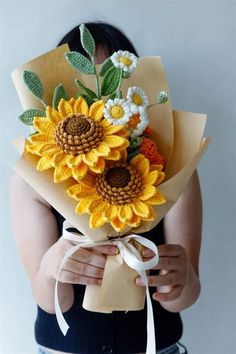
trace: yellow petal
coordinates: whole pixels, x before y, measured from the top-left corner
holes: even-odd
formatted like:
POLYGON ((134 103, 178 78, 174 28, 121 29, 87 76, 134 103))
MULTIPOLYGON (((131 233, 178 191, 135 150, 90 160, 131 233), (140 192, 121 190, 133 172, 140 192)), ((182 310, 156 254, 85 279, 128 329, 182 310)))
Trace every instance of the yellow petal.
POLYGON ((102 214, 100 213, 95 213, 91 215, 89 220, 89 224, 90 228, 95 228, 100 227, 105 224, 106 221, 103 218, 102 214))
POLYGON ((93 188, 93 190, 96 182, 96 175, 93 174, 93 175, 90 173, 88 173, 85 178, 83 178, 80 182, 80 184, 86 187, 87 188, 93 188))
POLYGON ((68 155, 66 154, 62 151, 61 151, 57 153, 53 156, 52 160, 53 164, 54 167, 61 166, 61 167, 67 165, 68 161, 70 161, 71 157, 71 155, 68 155))
POLYGON ((118 232, 120 232, 125 228, 125 224, 120 221, 118 217, 116 218, 110 222, 110 223, 114 229, 118 232))
POLYGON ((143 178, 143 184, 146 186, 150 186, 155 185, 156 182, 158 177, 159 172, 155 170, 153 171, 151 171, 147 176, 143 178))
POLYGON ((94 201, 90 198, 84 198, 80 200, 79 201, 76 207, 76 213, 80 214, 84 214, 89 212, 89 208, 90 204, 94 201))
POLYGON ((111 135, 116 134, 122 130, 123 130, 124 126, 122 125, 112 125, 108 126, 108 127, 104 129, 105 134, 107 135, 111 135))
POLYGON ((151 206, 149 206, 150 213, 149 217, 142 219, 146 221, 151 221, 155 220, 156 216, 156 212, 154 208, 151 206))
POLYGON ((78 156, 72 156, 68 162, 68 165, 71 169, 72 168, 80 164, 82 160, 82 159, 81 155, 76 155, 78 156))
POLYGON ((86 198, 90 198, 92 202, 95 191, 91 188, 86 188, 79 183, 78 183, 67 189, 67 194, 75 199, 86 198))
POLYGON ((71 170, 68 166, 64 166, 62 167, 56 167, 54 171, 54 182, 56 183, 60 183, 65 181, 72 176, 71 171, 71 170))
POLYGON ((90 206, 89 211, 91 213, 100 213, 98 214, 102 213, 102 214, 109 208, 109 204, 101 199, 100 197, 99 199, 95 200, 93 200, 90 206))
POLYGON ((109 135, 111 136, 106 136, 103 141, 106 144, 110 147, 113 148, 117 147, 122 146, 123 143, 124 145, 125 139, 122 137, 117 136, 113 135, 109 135))
POLYGON ((36 143, 38 144, 31 144, 27 142, 26 145, 26 150, 30 153, 35 155, 39 155, 40 157, 40 155, 39 151, 42 146, 45 144, 41 143, 43 144, 36 143))
POLYGON ((106 160, 113 160, 115 161, 120 160, 121 155, 119 151, 116 149, 112 149, 110 153, 106 158, 106 160))
POLYGON ((155 184, 156 186, 160 184, 165 178, 165 173, 163 172, 159 172, 158 177, 155 184))
POLYGON ((86 176, 88 169, 86 165, 82 162, 81 164, 76 166, 72 168, 72 174, 74 178, 78 181, 82 179, 86 176))
POLYGON ((52 162, 51 156, 50 155, 46 155, 42 157, 41 157, 38 162, 37 165, 37 170, 42 171, 49 169, 53 167, 52 162))
POLYGON ((132 219, 133 215, 133 212, 131 207, 128 203, 127 205, 120 206, 118 210, 118 216, 120 220, 122 223, 126 223, 128 220, 132 219))
POLYGON ((60 122, 62 118, 58 112, 58 111, 49 106, 47 106, 46 110, 46 114, 47 116, 50 120, 54 126, 57 126, 59 122, 60 122))
POLYGON ((100 144, 96 149, 98 157, 99 156, 107 156, 109 155, 111 151, 109 147, 105 144, 101 143, 100 144))
POLYGON ((144 155, 140 154, 137 155, 133 158, 131 159, 130 164, 133 166, 137 165, 139 162, 143 161, 144 157, 145 159, 144 155))
POLYGON ((139 161, 137 165, 136 166, 137 170, 138 169, 144 179, 149 173, 150 169, 150 163, 148 159, 146 158, 142 159, 144 160, 139 161))
POLYGON ((58 110, 62 118, 67 118, 65 117, 73 116, 73 110, 69 102, 62 98, 59 103, 58 108, 58 110))
POLYGON ((82 159, 86 165, 87 164, 88 166, 92 166, 92 167, 96 165, 98 161, 98 157, 99 158, 97 154, 96 155, 96 151, 97 150, 93 149, 91 150, 87 153, 82 155, 82 159))
POLYGON ((105 129, 111 126, 111 123, 106 119, 102 119, 99 124, 105 129))
POLYGON ((111 205, 110 204, 109 209, 106 210, 103 215, 104 215, 105 219, 107 220, 105 221, 110 221, 115 219, 117 217, 118 213, 118 207, 115 205, 111 205))
POLYGON ((163 165, 153 164, 150 166, 150 171, 157 170, 158 171, 162 171, 163 169, 163 165))
POLYGON ((99 122, 101 120, 103 116, 104 104, 103 100, 99 100, 91 105, 89 109, 89 115, 94 121, 99 122))
POLYGON ((75 103, 74 106, 74 114, 79 114, 77 115, 81 114, 87 116, 88 116, 88 105, 84 98, 81 96, 77 98, 75 103))
POLYGON ((48 155, 52 155, 56 154, 56 153, 61 151, 61 149, 57 144, 53 143, 50 143, 42 145, 40 149, 39 148, 39 153, 42 155, 46 154, 48 155))
POLYGON ((139 197, 140 200, 145 201, 154 196, 156 192, 156 188, 153 186, 146 186, 143 190, 140 196, 139 197))
POLYGON ((157 190, 155 195, 147 200, 148 203, 154 205, 160 205, 165 203, 166 201, 165 197, 164 196, 161 192, 160 190, 157 190))
POLYGON ((89 169, 94 172, 97 173, 102 173, 104 171, 105 167, 105 161, 103 157, 99 157, 98 161, 96 165, 92 167, 93 166, 89 166, 89 169))
POLYGON ((71 97, 73 98, 70 98, 69 103, 71 106, 74 112, 74 106, 76 101, 75 98, 71 97))
POLYGON ((40 133, 45 133, 45 135, 47 135, 51 137, 54 137, 55 128, 54 126, 49 119, 41 117, 35 117, 34 120, 33 124, 35 129, 40 133))
POLYGON ((138 215, 133 214, 133 217, 131 218, 132 219, 127 221, 127 225, 131 226, 132 227, 136 227, 140 225, 141 219, 138 215))
POLYGON ((54 143, 54 141, 53 137, 49 136, 46 134, 39 134, 41 133, 33 135, 30 138, 29 136, 29 141, 32 143, 54 143))
POLYGON ((150 214, 149 206, 145 203, 139 200, 136 201, 131 204, 131 208, 132 207, 134 213, 139 216, 142 217, 148 217, 150 214))

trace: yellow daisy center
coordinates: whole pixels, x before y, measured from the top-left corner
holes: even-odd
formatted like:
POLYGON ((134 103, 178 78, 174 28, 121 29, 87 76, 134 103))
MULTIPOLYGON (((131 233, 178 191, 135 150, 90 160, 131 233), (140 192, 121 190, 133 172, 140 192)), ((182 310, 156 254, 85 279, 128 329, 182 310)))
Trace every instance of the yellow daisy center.
POLYGON ((124 56, 120 56, 122 57, 119 57, 119 61, 123 64, 127 66, 130 66, 132 64, 132 60, 129 58, 124 56))
POLYGON ((110 113, 112 117, 112 118, 117 119, 119 119, 123 117, 125 112, 124 111, 123 107, 119 105, 116 105, 112 107, 110 113))
POLYGON ((133 167, 127 164, 128 163, 117 162, 105 170, 103 173, 96 176, 96 189, 97 193, 102 199, 110 204, 115 205, 122 205, 129 204, 136 200, 140 194, 143 188, 142 178, 140 172, 133 167))
POLYGON ((84 154, 88 152, 92 149, 97 147, 103 139, 103 128, 96 122, 90 118, 83 115, 74 115, 74 116, 66 118, 59 123, 55 131, 54 137, 55 141, 62 149, 66 154, 76 155, 80 154, 84 154))
POLYGON ((143 101, 142 97, 138 94, 133 94, 132 99, 132 100, 136 105, 141 106, 143 102, 143 101))

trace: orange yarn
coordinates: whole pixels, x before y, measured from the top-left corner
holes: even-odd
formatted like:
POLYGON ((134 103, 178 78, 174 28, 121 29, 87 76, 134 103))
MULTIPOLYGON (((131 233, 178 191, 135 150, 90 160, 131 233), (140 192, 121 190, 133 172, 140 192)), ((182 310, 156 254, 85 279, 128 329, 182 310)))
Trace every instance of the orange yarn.
POLYGON ((158 149, 155 142, 146 137, 142 137, 142 142, 140 146, 140 153, 141 153, 147 158, 148 158, 151 163, 152 164, 165 165, 165 160, 164 158, 158 150, 158 149))
POLYGON ((131 118, 129 120, 128 124, 129 128, 135 129, 140 121, 140 116, 137 112, 137 114, 133 114, 131 118))
POLYGON ((144 135, 148 135, 149 136, 153 135, 153 131, 148 125, 148 128, 147 126, 143 132, 144 135))

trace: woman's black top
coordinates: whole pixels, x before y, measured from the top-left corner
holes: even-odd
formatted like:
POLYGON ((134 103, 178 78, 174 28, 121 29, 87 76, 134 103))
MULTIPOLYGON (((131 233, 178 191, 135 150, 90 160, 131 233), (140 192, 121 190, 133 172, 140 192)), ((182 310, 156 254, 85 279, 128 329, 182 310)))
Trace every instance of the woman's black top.
MULTIPOLYGON (((117 354, 144 353, 146 349, 146 342, 147 338, 146 329, 146 304, 144 309, 139 311, 130 311, 126 313, 123 311, 116 311, 111 314, 107 314, 92 312, 83 309, 82 305, 85 288, 83 285, 74 285, 75 297, 73 306, 64 314, 65 319, 70 327, 65 337, 61 332, 54 314, 47 313, 38 306, 37 318, 35 324, 35 337, 38 344, 52 349, 71 353, 88 354, 100 354, 102 353, 117 354)), ((172 313, 167 311, 156 301, 152 300, 156 337, 156 345, 158 350, 169 346, 181 339, 183 327, 179 313, 172 313)), ((152 240, 158 245, 164 244, 163 233, 163 224, 161 221, 155 228, 148 232, 141 235, 152 240)), ((62 234, 62 226, 64 219, 58 212, 54 210, 55 215, 57 219, 60 235, 62 234)), ((151 295, 155 292, 155 288, 150 288, 151 295)))

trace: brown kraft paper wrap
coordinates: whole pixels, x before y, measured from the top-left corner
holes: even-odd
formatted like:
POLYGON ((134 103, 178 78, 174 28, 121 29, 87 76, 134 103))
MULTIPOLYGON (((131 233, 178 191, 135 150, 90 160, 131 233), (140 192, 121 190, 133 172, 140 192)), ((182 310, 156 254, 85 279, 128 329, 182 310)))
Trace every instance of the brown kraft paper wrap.
MULTIPOLYGON (((146 232, 155 227, 177 200, 206 150, 210 142, 208 138, 202 138, 206 121, 206 115, 186 112, 172 111, 170 98, 164 105, 153 105, 148 113, 151 128, 155 131, 154 139, 158 141, 160 150, 167 160, 166 173, 166 178, 162 184, 158 186, 165 196, 167 203, 154 207, 157 211, 157 218, 151 222, 142 222, 139 228, 134 229, 126 228, 125 234, 146 232)), ((97 229, 89 229, 89 215, 77 215, 75 211, 76 201, 66 195, 66 189, 74 183, 72 179, 56 185, 53 181, 53 174, 52 169, 41 172, 36 170, 38 157, 30 154, 26 151, 24 137, 13 141, 20 153, 20 158, 12 168, 29 184, 51 205, 60 213, 81 233, 88 236, 95 242, 107 239, 108 236, 120 236, 108 223, 97 229)), ((134 281, 138 274, 124 263, 120 255, 108 257, 105 269, 103 281, 101 286, 86 286, 83 307, 89 310, 99 312, 111 312, 115 310, 139 310, 144 307, 145 289, 137 286, 134 281)), ((76 96, 77 90, 73 80, 77 78, 88 87, 94 89, 94 82, 91 76, 82 74, 72 69, 65 60, 64 55, 69 49, 67 45, 63 45, 23 65, 12 73, 12 78, 24 109, 33 108, 43 108, 33 95, 28 91, 23 82, 22 75, 24 70, 32 71, 38 74, 44 86, 46 104, 51 105, 54 88, 61 82, 71 98, 76 96)), ((139 60, 139 65, 129 79, 123 80, 122 90, 125 94, 128 87, 136 85, 144 89, 149 98, 150 103, 155 102, 155 96, 161 90, 167 91, 170 96, 168 85, 160 57, 147 57, 139 60)))

